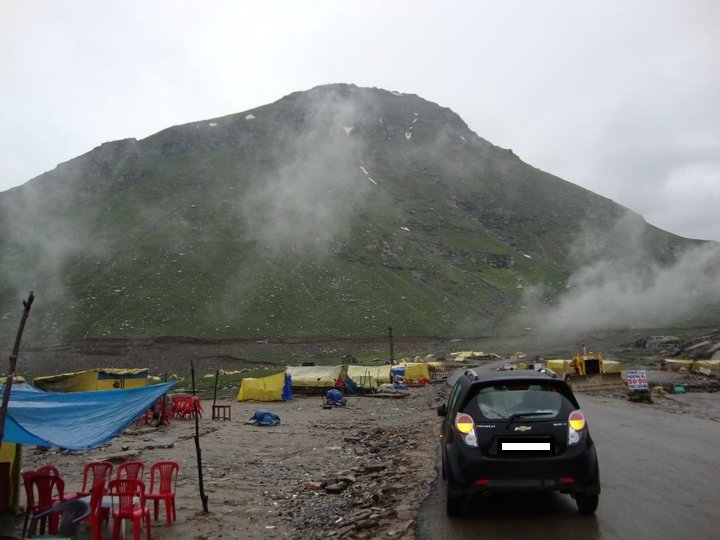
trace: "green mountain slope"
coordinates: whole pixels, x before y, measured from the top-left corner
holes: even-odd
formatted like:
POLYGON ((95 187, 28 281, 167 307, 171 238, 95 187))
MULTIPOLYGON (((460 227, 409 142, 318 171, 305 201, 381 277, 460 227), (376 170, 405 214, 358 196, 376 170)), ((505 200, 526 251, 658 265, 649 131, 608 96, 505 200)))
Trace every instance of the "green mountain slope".
POLYGON ((321 337, 372 337, 391 325, 407 336, 474 336, 497 329, 525 302, 523 294, 530 286, 542 284, 548 300, 564 289, 571 273, 585 262, 574 257, 573 249, 581 235, 608 234, 619 220, 632 223, 638 234, 598 246, 606 257, 636 251, 638 240, 656 263, 671 263, 679 251, 695 243, 647 225, 641 217, 607 199, 527 165, 508 150, 496 147, 474 134, 455 113, 416 96, 336 84, 290 95, 272 104, 235 115, 170 128, 139 142, 133 139, 108 143, 0 196, 1 332, 7 341, 15 332, 19 302, 33 288, 37 298, 28 332, 47 341, 76 338, 139 337, 170 335, 215 338, 321 337))

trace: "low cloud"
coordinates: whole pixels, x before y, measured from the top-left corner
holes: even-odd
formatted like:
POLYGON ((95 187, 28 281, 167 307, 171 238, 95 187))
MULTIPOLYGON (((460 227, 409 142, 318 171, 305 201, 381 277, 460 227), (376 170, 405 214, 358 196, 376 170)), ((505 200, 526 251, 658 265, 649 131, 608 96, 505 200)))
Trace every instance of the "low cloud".
POLYGON ((703 316, 708 308, 720 306, 720 281, 717 276, 720 265, 720 245, 716 243, 699 244, 673 256, 667 253, 668 263, 660 263, 649 253, 650 247, 641 221, 628 217, 619 221, 610 233, 600 239, 586 233, 574 247, 572 259, 585 262, 568 279, 566 289, 551 305, 543 304, 543 299, 549 298, 549 292, 541 286, 529 290, 525 299, 528 309, 521 322, 538 333, 572 333, 601 329, 646 328, 669 326, 686 322, 703 316))
POLYGON ((310 93, 303 104, 304 121, 299 131, 297 125, 289 125, 277 134, 278 147, 273 151, 278 164, 276 172, 262 179, 254 185, 239 204, 250 238, 263 247, 279 253, 288 252, 319 255, 327 251, 334 241, 342 238, 348 231, 349 219, 363 203, 373 187, 362 170, 362 137, 354 136, 363 113, 350 101, 335 92, 310 93))

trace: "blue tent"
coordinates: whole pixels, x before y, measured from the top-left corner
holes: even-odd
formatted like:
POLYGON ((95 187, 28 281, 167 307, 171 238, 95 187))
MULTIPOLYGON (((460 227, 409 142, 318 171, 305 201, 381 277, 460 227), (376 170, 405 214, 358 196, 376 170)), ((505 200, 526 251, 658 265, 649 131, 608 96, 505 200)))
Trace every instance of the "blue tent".
POLYGON ((177 382, 127 389, 63 393, 41 392, 12 388, 5 425, 4 441, 42 446, 53 446, 73 450, 87 450, 103 445, 126 429, 160 397, 169 391, 177 382))

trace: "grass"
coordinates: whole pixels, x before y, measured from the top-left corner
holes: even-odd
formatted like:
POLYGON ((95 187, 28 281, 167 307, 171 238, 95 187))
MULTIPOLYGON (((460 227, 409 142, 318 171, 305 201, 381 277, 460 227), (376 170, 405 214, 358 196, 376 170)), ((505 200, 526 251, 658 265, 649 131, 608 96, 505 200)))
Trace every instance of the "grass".
MULTIPOLYGON (((293 122, 302 117, 290 102, 279 102, 262 109, 264 121, 247 128, 241 117, 224 119, 213 131, 200 123, 169 129, 113 154, 111 146, 93 152, 13 192, 0 194, 0 220, 6 233, 0 238, 3 285, 0 289, 0 333, 9 341, 15 330, 18 298, 35 288, 37 300, 27 330, 29 339, 56 344, 70 339, 175 336, 217 338, 371 338, 389 324, 412 336, 468 336, 492 333, 522 304, 524 288, 542 283, 551 297, 560 293, 573 270, 587 262, 569 258, 576 232, 586 227, 606 235, 625 209, 602 197, 526 165, 510 153, 478 140, 453 113, 416 98, 396 100, 377 94, 386 124, 379 125, 375 111, 359 116, 357 131, 364 139, 317 140, 330 146, 316 154, 331 157, 316 163, 313 156, 290 151, 308 126, 293 122), (314 212, 286 210, 302 192, 288 194, 277 215, 264 216, 269 208, 250 218, 249 195, 276 181, 278 191, 317 182, 324 186, 305 201, 314 212), (268 227, 286 220, 291 241, 276 243, 255 231, 259 220, 268 227), (419 117, 411 143, 404 138, 406 115, 419 117), (358 166, 361 161, 378 183, 370 184, 358 166)), ((648 226, 644 239, 653 257, 667 262, 676 250, 692 242, 648 226)), ((620 236, 607 246, 608 255, 632 252, 634 239, 620 236)), ((720 313, 716 307, 708 311, 708 319, 720 313)))

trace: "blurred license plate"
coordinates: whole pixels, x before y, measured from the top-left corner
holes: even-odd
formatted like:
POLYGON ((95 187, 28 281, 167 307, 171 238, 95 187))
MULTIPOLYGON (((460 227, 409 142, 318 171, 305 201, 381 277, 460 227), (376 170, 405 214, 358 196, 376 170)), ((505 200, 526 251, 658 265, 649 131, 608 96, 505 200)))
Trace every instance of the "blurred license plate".
POLYGON ((554 454, 554 440, 550 439, 509 438, 500 438, 498 441, 498 455, 516 455, 529 454, 533 455, 544 454, 554 454))

